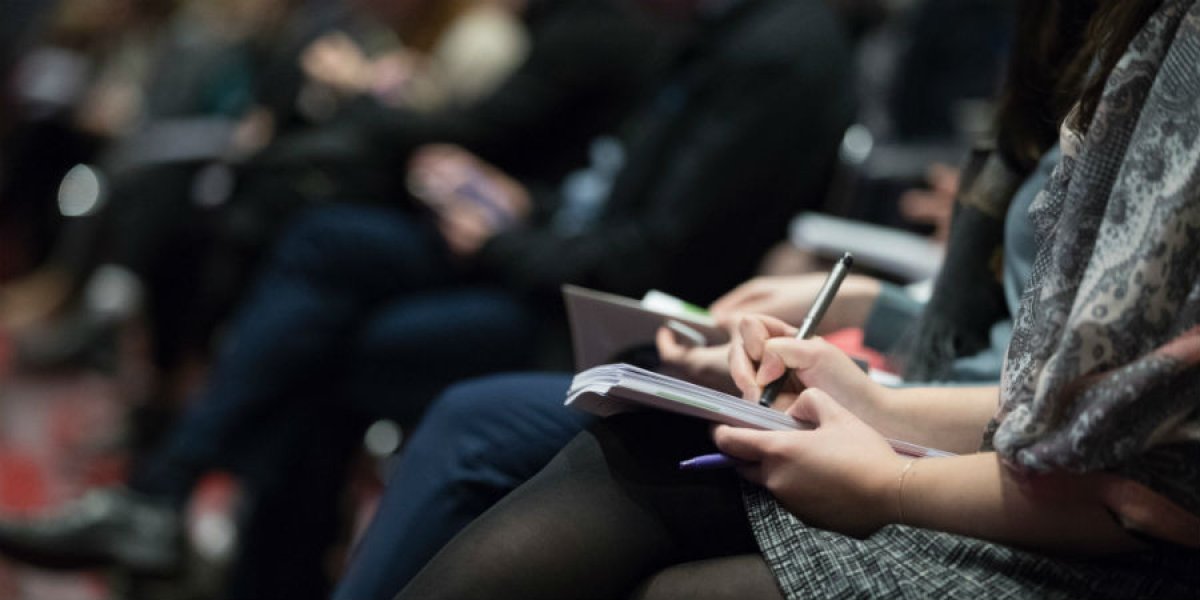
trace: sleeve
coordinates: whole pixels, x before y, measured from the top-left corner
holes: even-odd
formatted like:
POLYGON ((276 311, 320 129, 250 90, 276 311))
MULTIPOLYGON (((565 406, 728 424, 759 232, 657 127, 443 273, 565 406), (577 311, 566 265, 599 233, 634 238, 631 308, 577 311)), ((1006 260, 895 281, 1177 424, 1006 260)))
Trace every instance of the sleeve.
POLYGON ((785 220, 794 210, 795 198, 786 198, 784 178, 807 179, 822 177, 831 146, 822 142, 815 123, 829 115, 832 92, 811 93, 789 69, 795 65, 780 64, 729 70, 709 98, 702 100, 685 130, 675 134, 666 148, 641 150, 636 142, 630 148, 630 156, 610 198, 605 221, 583 233, 568 238, 548 229, 523 229, 500 235, 485 247, 480 259, 511 285, 527 289, 548 289, 569 282, 632 295, 661 284, 667 275, 705 278, 714 265, 695 264, 705 256, 732 260, 737 254, 754 254, 753 260, 782 232, 785 220), (669 153, 660 160, 646 153, 669 153), (635 173, 636 169, 654 169, 653 173, 635 173), (684 253, 696 261, 679 260, 684 253))
POLYGON ((401 163, 412 149, 425 143, 442 142, 463 145, 509 171, 511 157, 531 154, 544 155, 530 150, 564 137, 562 129, 580 127, 592 102, 620 105, 612 96, 635 87, 645 74, 636 68, 651 40, 645 29, 622 20, 587 14, 559 17, 540 27, 531 40, 527 57, 489 94, 469 106, 424 114, 385 107, 365 97, 356 101, 345 111, 346 119, 355 123, 379 153, 401 163))
POLYGON ((883 352, 890 351, 901 338, 918 320, 925 304, 913 298, 902 287, 883 281, 879 295, 872 307, 863 328, 865 345, 883 352))
POLYGON ((1061 470, 1076 472, 1106 471, 1143 485, 1200 517, 1200 329, 1197 325, 1149 354, 1115 369, 1086 376, 1069 384, 1060 394, 1071 401, 1060 408, 1061 422, 1052 428, 1028 418, 1026 407, 1020 406, 993 421, 989 428, 990 442, 1007 463, 1018 470, 1038 472, 1061 470))

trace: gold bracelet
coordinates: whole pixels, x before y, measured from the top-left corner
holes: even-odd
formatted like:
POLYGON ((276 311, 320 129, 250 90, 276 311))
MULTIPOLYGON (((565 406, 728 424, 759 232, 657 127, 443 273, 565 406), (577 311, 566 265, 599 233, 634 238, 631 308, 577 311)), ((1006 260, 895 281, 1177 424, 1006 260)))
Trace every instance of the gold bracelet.
POLYGON ((903 468, 898 478, 897 497, 898 520, 898 524, 905 525, 905 517, 903 503, 903 491, 905 480, 917 459, 914 458, 909 460, 903 468))

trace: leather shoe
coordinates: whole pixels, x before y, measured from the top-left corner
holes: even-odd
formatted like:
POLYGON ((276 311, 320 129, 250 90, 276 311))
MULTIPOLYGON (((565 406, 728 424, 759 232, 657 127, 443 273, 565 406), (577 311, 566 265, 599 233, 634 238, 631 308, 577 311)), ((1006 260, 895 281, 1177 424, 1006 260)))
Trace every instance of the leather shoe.
POLYGON ((74 569, 117 566, 138 574, 153 575, 169 575, 177 573, 182 566, 184 553, 184 535, 183 520, 179 511, 128 490, 120 489, 101 489, 91 491, 78 501, 68 505, 61 515, 25 521, 0 520, 0 553, 31 565, 51 569, 74 569))

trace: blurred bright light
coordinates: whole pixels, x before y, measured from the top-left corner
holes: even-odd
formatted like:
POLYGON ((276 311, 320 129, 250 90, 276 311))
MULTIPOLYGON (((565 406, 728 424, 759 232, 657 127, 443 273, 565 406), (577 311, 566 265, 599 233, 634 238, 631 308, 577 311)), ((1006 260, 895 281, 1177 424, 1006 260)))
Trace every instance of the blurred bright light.
POLYGON ((402 429, 394 422, 386 419, 377 421, 368 428, 364 437, 364 445, 371 456, 382 458, 389 456, 399 449, 403 436, 402 429))
POLYGON ((192 191, 193 201, 199 206, 206 208, 214 208, 226 203, 232 195, 235 185, 234 171, 228 166, 220 163, 209 165, 198 172, 193 182, 192 191))
POLYGON ((79 164, 69 170, 62 180, 58 192, 58 204, 61 215, 68 217, 83 217, 96 213, 104 204, 104 183, 99 173, 89 165, 79 164))
POLYGON ((142 293, 141 281, 134 272, 125 267, 113 264, 105 264, 97 268, 85 287, 84 292, 85 306, 91 311, 106 318, 121 319, 131 317, 141 307, 142 293))
POLYGON ((205 512, 199 516, 191 527, 191 538, 195 551, 211 561, 221 561, 228 560, 234 552, 237 541, 237 532, 235 523, 227 515, 205 512))
POLYGON ((873 150, 874 142, 873 136, 867 127, 861 124, 854 124, 848 128, 843 137, 840 151, 843 161, 852 164, 860 164, 866 160, 873 150))

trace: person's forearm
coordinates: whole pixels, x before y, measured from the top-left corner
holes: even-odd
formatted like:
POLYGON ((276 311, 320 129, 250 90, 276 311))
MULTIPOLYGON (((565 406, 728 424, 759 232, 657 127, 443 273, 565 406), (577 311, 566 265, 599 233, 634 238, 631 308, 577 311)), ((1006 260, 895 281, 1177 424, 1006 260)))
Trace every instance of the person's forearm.
POLYGON ((1080 555, 1094 555, 1136 550, 1143 547, 1119 526, 1104 507, 1098 492, 1103 475, 1050 475, 1036 477, 1024 483, 1018 482, 1011 471, 1003 466, 995 453, 979 453, 967 456, 916 460, 903 475, 898 475, 894 492, 895 522, 979 538, 1019 547, 1080 555))
POLYGON ((997 387, 925 387, 890 389, 882 394, 870 414, 859 416, 885 436, 955 453, 970 453, 978 450, 986 425, 997 410, 999 393, 997 387))
MULTIPOLYGON (((872 277, 851 275, 845 279, 838 291, 836 301, 831 303, 817 328, 817 334, 829 333, 840 329, 854 327, 860 328, 864 326, 880 293, 881 283, 872 277)), ((787 315, 773 315, 798 325, 804 318, 804 314, 796 313, 787 315)))

